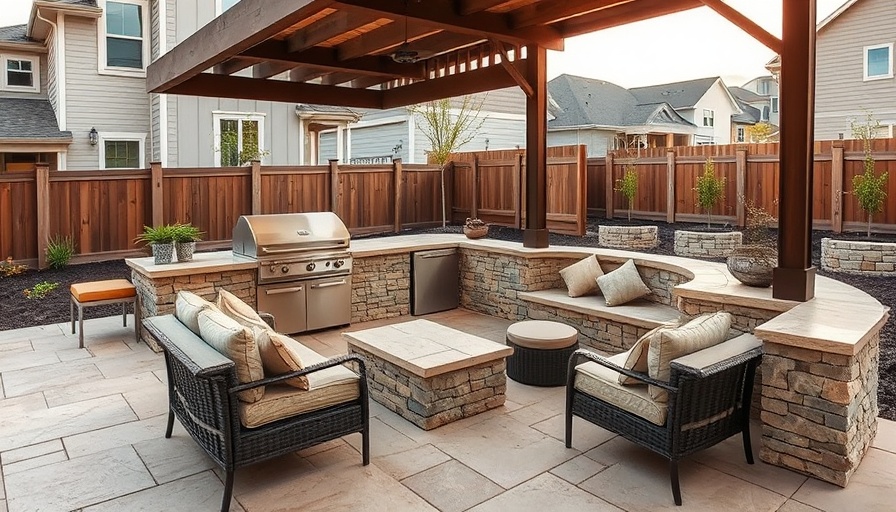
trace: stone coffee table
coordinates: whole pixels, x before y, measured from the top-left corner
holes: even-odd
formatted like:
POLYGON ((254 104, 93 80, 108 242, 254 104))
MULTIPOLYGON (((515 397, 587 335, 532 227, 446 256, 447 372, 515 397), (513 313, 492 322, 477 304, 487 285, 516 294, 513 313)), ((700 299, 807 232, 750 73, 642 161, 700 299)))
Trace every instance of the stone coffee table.
POLYGON ((428 430, 502 405, 505 400, 506 383, 505 372, 505 358, 514 352, 512 348, 426 320, 420 319, 412 321, 343 334, 347 339, 349 353, 358 353, 366 358, 370 394, 373 399, 423 429, 428 430))

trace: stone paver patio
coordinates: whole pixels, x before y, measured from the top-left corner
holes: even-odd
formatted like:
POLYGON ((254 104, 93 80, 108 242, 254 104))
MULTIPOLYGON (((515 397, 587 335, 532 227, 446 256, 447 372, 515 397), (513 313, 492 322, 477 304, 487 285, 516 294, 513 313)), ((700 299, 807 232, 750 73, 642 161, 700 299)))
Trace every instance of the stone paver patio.
MULTIPOLYGON (((360 466, 359 434, 237 471, 232 510, 260 511, 289 510, 427 511, 582 510, 606 511, 727 510, 800 512, 896 509, 896 496, 889 490, 896 479, 896 423, 882 420, 873 446, 845 490, 758 461, 751 467, 744 462, 739 436, 684 461, 680 466, 684 507, 673 506, 666 460, 576 418, 573 449, 563 447, 564 388, 532 388, 508 380, 505 406, 426 432, 371 401, 371 465, 360 466)), ((171 440, 163 438, 168 401, 163 358, 133 340, 133 329, 122 328, 120 317, 86 321, 85 349, 77 349, 77 336, 68 334, 68 323, 0 332, 0 512, 33 511, 218 510, 223 489, 220 472, 178 425, 171 440)), ((450 327, 500 342, 509 321, 457 310, 424 317, 450 327)), ((339 329, 298 338, 325 356, 345 353, 346 346, 339 329)), ((410 319, 406 317, 354 325, 345 330, 358 330, 410 319)), ((758 454, 760 426, 754 426, 754 446, 758 454)))

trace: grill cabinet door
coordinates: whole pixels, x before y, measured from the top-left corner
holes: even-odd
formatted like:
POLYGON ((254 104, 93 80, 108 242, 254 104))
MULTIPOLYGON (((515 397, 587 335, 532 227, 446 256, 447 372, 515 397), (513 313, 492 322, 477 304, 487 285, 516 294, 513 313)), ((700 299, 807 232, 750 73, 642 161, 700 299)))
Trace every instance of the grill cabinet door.
POLYGON ((307 330, 313 330, 348 324, 351 322, 351 275, 323 278, 308 281, 309 285, 307 300, 307 330))
POLYGON ((307 330, 306 325, 306 296, 308 281, 262 285, 258 287, 257 298, 258 310, 269 313, 274 316, 276 331, 286 333, 295 333, 307 330))

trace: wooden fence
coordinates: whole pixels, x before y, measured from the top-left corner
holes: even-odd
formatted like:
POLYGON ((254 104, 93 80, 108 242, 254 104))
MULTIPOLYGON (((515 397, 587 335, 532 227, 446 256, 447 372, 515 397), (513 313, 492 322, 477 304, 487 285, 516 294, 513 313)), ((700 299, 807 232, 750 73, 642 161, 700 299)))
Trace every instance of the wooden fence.
POLYGON ((34 173, 0 175, 0 256, 44 267, 46 241, 53 237, 72 237, 78 254, 74 261, 88 261, 137 255, 141 249, 133 240, 142 232, 143 226, 177 222, 190 222, 204 232, 204 247, 228 246, 239 215, 320 211, 335 211, 353 234, 396 232, 406 228, 441 225, 440 168, 428 165, 404 165, 398 160, 388 165, 342 166, 333 161, 329 166, 263 167, 256 163, 250 167, 228 168, 164 169, 156 163, 148 170, 110 171, 49 171, 46 165, 39 165, 34 173))
MULTIPOLYGON (((705 212, 698 210, 694 189, 697 177, 702 174, 706 160, 712 158, 716 175, 725 178, 725 196, 713 210, 713 216, 742 226, 745 221, 744 203, 739 197, 776 215, 780 169, 777 143, 645 149, 635 159, 619 153, 588 160, 588 210, 592 215, 621 216, 627 208, 626 199, 614 187, 616 180, 622 178, 627 165, 633 165, 639 177, 638 191, 632 205, 632 216, 644 219, 674 221, 697 221, 705 218, 705 212)), ((862 142, 857 140, 816 141, 812 190, 812 216, 814 227, 836 231, 861 229, 868 220, 852 191, 853 177, 864 172, 862 142)), ((887 183, 888 200, 882 212, 874 216, 873 229, 880 231, 892 231, 896 222, 896 172, 896 139, 880 139, 873 142, 876 173, 888 172, 891 176, 887 183)))
MULTIPOLYGON (((459 153, 452 156, 451 198, 451 220, 460 224, 468 217, 477 217, 491 224, 522 228, 525 221, 525 150, 498 150, 481 152, 459 153)), ((547 160, 547 227, 550 231, 581 236, 585 234, 587 219, 586 146, 581 146, 548 147, 547 160)))

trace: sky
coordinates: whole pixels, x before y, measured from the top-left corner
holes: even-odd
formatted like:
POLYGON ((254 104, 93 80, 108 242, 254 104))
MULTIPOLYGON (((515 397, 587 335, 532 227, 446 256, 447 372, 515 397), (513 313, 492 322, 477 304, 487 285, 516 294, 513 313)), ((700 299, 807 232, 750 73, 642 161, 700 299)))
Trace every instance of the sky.
MULTIPOLYGON (((727 85, 738 86, 755 77, 769 74, 764 66, 775 54, 707 7, 703 7, 676 14, 585 35, 567 40, 565 52, 548 52, 548 78, 564 73, 605 80, 627 88, 714 76, 721 76, 727 85)), ((725 1, 773 34, 781 36, 781 0, 727 0, 725 1)), ((0 0, 0 26, 26 23, 30 12, 31 0, 0 0)), ((835 10, 846 0, 816 0, 819 21, 835 10)))

